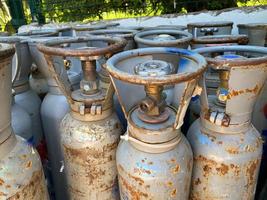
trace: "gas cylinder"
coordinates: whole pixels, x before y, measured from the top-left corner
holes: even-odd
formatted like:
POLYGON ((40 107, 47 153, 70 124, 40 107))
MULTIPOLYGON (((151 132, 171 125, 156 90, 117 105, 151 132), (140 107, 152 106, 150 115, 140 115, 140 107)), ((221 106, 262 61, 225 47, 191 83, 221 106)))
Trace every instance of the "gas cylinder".
POLYGON ((9 43, 14 44, 16 49, 15 60, 14 65, 18 65, 18 75, 14 82, 13 87, 16 93, 15 98, 15 103, 22 107, 26 111, 28 112, 30 116, 32 121, 33 140, 33 144, 36 148, 41 143, 43 138, 43 134, 39 110, 40 110, 41 101, 37 94, 30 88, 29 83, 29 78, 30 70, 32 63, 31 55, 30 54, 28 45, 26 41, 27 37, 17 36, 10 36, 8 37, 0 37, 0 42, 9 43))
POLYGON ((22 107, 15 103, 14 96, 15 96, 15 92, 13 89, 12 98, 11 119, 11 124, 14 131, 16 135, 18 135, 25 139, 28 143, 32 144, 33 142, 33 141, 32 122, 29 113, 25 111, 22 107))
POLYGON ((18 199, 41 200, 45 200, 49 199, 47 192, 42 166, 38 154, 32 146, 19 136, 16 137, 11 126, 11 63, 12 57, 15 52, 15 48, 7 44, 0 44, 0 68, 2 77, 0 81, 1 87, 1 94, 0 98, 1 104, 0 108, 1 118, 0 123, 1 131, 0 138, 1 142, 0 149, 0 178, 1 182, 0 189, 0 199, 18 199))
MULTIPOLYGON (((67 100, 60 90, 58 85, 55 79, 50 75, 48 66, 44 56, 37 48, 37 44, 40 43, 55 39, 59 40, 61 38, 48 38, 45 37, 41 38, 32 38, 28 40, 28 43, 33 60, 39 68, 41 73, 45 76, 48 84, 49 89, 47 94, 44 98, 41 107, 40 111, 44 133, 47 145, 49 166, 51 167, 52 183, 52 188, 55 190, 51 192, 55 194, 56 199, 62 199, 67 200, 68 198, 66 177, 63 162, 64 159, 62 150, 60 146, 60 132, 59 130, 60 124, 63 118, 69 111, 69 106, 67 100)), ((66 84, 68 80, 67 72, 64 67, 64 62, 60 59, 54 59, 53 62, 57 69, 56 71, 60 74, 61 80, 62 78, 66 84)))
POLYGON ((188 200, 192 167, 193 163, 192 152, 188 142, 179 129, 183 123, 183 118, 191 97, 194 94, 198 79, 205 69, 206 63, 204 58, 198 54, 182 49, 170 48, 148 48, 126 51, 116 54, 107 61, 107 69, 110 73, 111 79, 128 122, 128 128, 125 134, 121 138, 116 155, 120 194, 121 200, 133 200, 138 199, 143 200, 147 199, 160 200, 165 199, 188 200), (179 101, 175 98, 173 102, 178 103, 177 109, 167 104, 163 93, 164 85, 179 84, 184 84, 182 97, 179 101), (192 68, 181 69, 182 73, 168 74, 169 68, 177 66, 181 57, 192 63, 192 68), (165 59, 168 57, 173 59, 165 59), (174 59, 177 63, 173 63, 174 59))
POLYGON ((230 35, 232 31, 233 26, 233 22, 229 21, 216 21, 212 22, 208 21, 210 22, 198 22, 188 23, 187 25, 188 31, 192 34, 194 38, 201 36, 214 35, 230 35))
MULTIPOLYGON (((12 93, 11 106, 12 104, 11 111, 11 124, 12 128, 16 135, 18 135, 25 139, 28 143, 32 144, 33 142, 32 122, 30 116, 28 112, 27 112, 17 104, 16 105, 14 97, 15 95, 15 91, 16 90, 12 89, 12 93)), ((13 87, 13 85, 15 80, 16 80, 18 73, 18 65, 17 65, 15 56, 13 56, 12 63, 12 79, 11 83, 13 87)))
MULTIPOLYGON (((251 24, 238 24, 239 33, 242 34, 246 34, 249 38, 249 45, 260 46, 266 46, 267 44, 266 40, 267 36, 267 24, 253 23, 249 23, 251 24)), ((260 96, 257 101, 255 107, 252 120, 253 124, 261 134, 265 134, 267 137, 267 125, 266 121, 267 117, 267 104, 266 100, 267 94, 267 84, 265 84, 260 95, 260 96)))
POLYGON ((33 63, 31 67, 31 73, 29 77, 29 84, 31 89, 36 92, 41 99, 45 96, 48 91, 48 84, 46 79, 40 71, 36 65, 36 64, 33 63))
MULTIPOLYGON (((263 152, 259 178, 257 188, 256 194, 256 198, 257 198, 257 194, 259 194, 263 187, 264 183, 267 179, 267 174, 266 170, 267 164, 267 142, 266 144, 267 138, 267 99, 266 101, 267 95, 267 84, 266 81, 259 97, 256 102, 253 112, 252 117, 252 122, 256 129, 260 132, 263 139, 265 141, 263 145, 263 152)), ((249 38, 249 45, 262 46, 267 46, 267 24, 265 23, 251 23, 247 24, 239 24, 237 25, 239 33, 242 34, 246 34, 249 38)))
MULTIPOLYGON (((245 35, 210 35, 206 36, 201 36, 197 37, 192 40, 190 45, 191 49, 195 49, 203 47, 217 46, 234 45, 244 45, 248 44, 248 37, 245 35)), ((208 69, 205 75, 206 84, 207 90, 207 94, 210 94, 215 95, 220 83, 218 71, 211 69, 213 68, 208 68, 208 69)), ((187 132, 192 123, 198 118, 199 118, 200 112, 200 101, 198 97, 194 97, 191 101, 189 106, 187 123, 184 127, 185 131, 187 132)), ((228 55, 228 59, 229 57, 231 55, 228 55)))
POLYGON ((193 123, 188 132, 187 137, 191 145, 194 156, 194 163, 190 199, 194 199, 205 200, 203 199, 253 200, 255 193, 262 152, 262 140, 259 133, 254 127, 251 122, 251 116, 255 102, 266 79, 267 75, 267 64, 266 49, 261 47, 247 46, 223 46, 219 47, 209 47, 197 49, 196 52, 205 55, 209 66, 219 71, 220 79, 220 85, 217 90, 217 94, 208 97, 205 84, 205 77, 201 82, 203 89, 201 96, 201 115, 199 119, 193 123), (261 54, 261 57, 254 58, 250 58, 250 54, 261 54), (231 56, 226 54, 231 52, 231 56), (219 55, 215 57, 212 56, 219 55))
POLYGON ((189 33, 185 31, 181 31, 173 29, 160 29, 158 30, 154 30, 142 31, 136 34, 134 38, 138 48, 153 47, 176 47, 183 48, 187 49, 191 40, 192 40, 192 34, 189 33))
POLYGON ((121 130, 121 126, 117 117, 112 108, 112 99, 114 90, 111 84, 108 89, 100 87, 96 69, 96 59, 101 56, 107 54, 112 54, 123 49, 127 42, 123 38, 98 36, 93 37, 81 37, 69 39, 50 41, 38 46, 39 50, 44 53, 52 76, 56 78, 58 84, 62 92, 68 100, 71 109, 62 120, 60 128, 61 136, 61 144, 64 155, 64 166, 66 170, 70 199, 74 199, 107 200, 118 199, 117 189, 117 174, 115 160, 115 154, 121 130), (61 78, 55 70, 56 68, 52 60, 56 56, 61 56, 63 60, 65 56, 80 58, 83 71, 83 78, 80 84, 80 89, 72 91, 63 83, 61 78), (110 45, 104 48, 90 47, 85 47, 82 49, 63 49, 54 47, 62 44, 79 43, 89 43, 93 40, 105 41, 110 45))

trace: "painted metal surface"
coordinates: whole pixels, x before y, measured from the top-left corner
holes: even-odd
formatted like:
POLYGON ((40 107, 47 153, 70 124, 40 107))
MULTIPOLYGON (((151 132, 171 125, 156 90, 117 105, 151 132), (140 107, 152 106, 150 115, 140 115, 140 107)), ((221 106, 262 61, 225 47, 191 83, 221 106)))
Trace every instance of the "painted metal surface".
MULTIPOLYGON (((190 45, 192 49, 196 49, 199 48, 216 46, 233 45, 244 45, 248 44, 249 38, 245 35, 211 35, 209 36, 201 36, 193 39, 190 45)), ((220 83, 218 71, 211 69, 213 68, 208 68, 207 72, 205 74, 205 78, 207 90, 208 95, 215 95, 220 83)), ((192 97, 188 111, 188 117, 187 119, 188 123, 185 127, 186 132, 192 124, 198 117, 199 119, 201 109, 200 108, 200 100, 198 96, 193 98, 192 97)), ((231 54, 230 55, 230 51, 228 57, 233 56, 230 58, 235 58, 235 55, 231 54)))
POLYGON ((64 150, 65 165, 67 174, 70 199, 78 199, 83 200, 87 199, 98 200, 118 200, 117 175, 115 156, 117 147, 121 133, 121 130, 119 121, 115 114, 113 114, 102 120, 94 121, 81 121, 73 118, 69 112, 64 118, 61 124, 61 128, 62 136, 61 134, 62 147, 64 150))
MULTIPOLYGON (((266 140, 267 128, 267 86, 266 81, 259 96, 259 97, 256 102, 252 116, 252 122, 256 129, 260 132, 262 137, 265 142, 266 140)), ((245 34, 248 35, 249 39, 249 43, 250 45, 261 46, 267 46, 267 24, 265 23, 249 23, 247 24, 239 24, 237 25, 239 33, 245 34)), ((256 194, 259 193, 267 179, 266 164, 267 166, 267 159, 266 154, 267 156, 266 142, 263 145, 263 152, 261 165, 259 178, 257 188, 256 194)), ((258 55, 253 55, 256 56, 258 55)), ((257 199, 257 194, 256 197, 257 199)))
POLYGON ((33 141, 32 122, 30 117, 28 113, 22 108, 13 101, 15 100, 13 100, 11 112, 11 124, 15 134, 20 136, 26 140, 30 143, 34 142, 33 141))
POLYGON ((189 130, 187 137, 191 144, 194 155, 194 164, 192 182, 192 191, 189 199, 194 200, 230 199, 253 200, 255 192, 257 179, 261 160, 262 146, 262 141, 260 135, 252 125, 247 131, 230 135, 228 134, 216 133, 215 131, 204 129, 199 120, 196 120, 189 130))
POLYGON ((187 137, 192 147, 194 158, 194 163, 190 199, 194 200, 219 199, 254 199, 262 153, 262 140, 259 133, 251 123, 251 117, 254 105, 267 76, 266 64, 267 60, 266 53, 266 49, 252 46, 224 46, 220 47, 211 47, 198 49, 195 51, 205 55, 209 66, 216 70, 220 70, 220 84, 216 95, 211 95, 208 97, 205 82, 202 82, 203 90, 201 97, 201 114, 200 119, 193 123, 188 132, 187 137), (236 59, 229 59, 228 55, 212 58, 212 54, 222 54, 226 52, 233 52, 243 56, 236 59), (250 58, 249 54, 259 53, 264 57, 250 58))
POLYGON ((119 176, 119 183, 121 200, 145 200, 180 199, 187 200, 188 198, 191 179, 191 173, 193 162, 191 148, 182 134, 182 138, 179 144, 173 149, 163 153, 158 154, 148 153, 136 148, 129 142, 123 140, 120 142, 116 156, 119 176))
POLYGON ((17 200, 22 200, 26 199, 33 200, 48 200, 49 198, 45 184, 45 180, 40 159, 38 154, 36 150, 23 139, 18 136, 15 139, 15 136, 11 136, 5 143, 1 145, 0 150, 7 153, 1 155, 0 164, 0 178, 1 182, 0 189, 0 199, 17 200), (13 147, 8 147, 5 145, 10 145, 13 147), (10 150, 7 152, 5 151, 10 150))
POLYGON ((37 93, 40 98, 43 98, 48 91, 48 84, 46 79, 41 73, 38 69, 37 66, 33 66, 31 71, 32 71, 30 76, 29 77, 29 84, 31 89, 37 93))
POLYGON ((68 195, 66 174, 64 166, 64 158, 63 153, 60 142, 61 138, 60 134, 60 124, 65 115, 69 112, 69 107, 68 103, 66 99, 62 94, 58 88, 58 93, 55 91, 50 91, 45 97, 42 103, 40 112, 42 119, 42 124, 44 128, 44 132, 46 141, 48 154, 49 166, 51 166, 52 184, 54 193, 57 199, 68 199, 68 195))
POLYGON ((23 139, 19 136, 15 136, 11 127, 11 87, 12 83, 11 80, 12 72, 11 63, 12 57, 15 51, 14 47, 6 44, 0 44, 0 69, 2 76, 0 83, 1 87, 1 94, 5 94, 0 96, 1 103, 0 110, 1 114, 0 127, 0 138, 1 142, 0 149, 0 199, 19 199, 42 200, 46 200, 48 199, 42 167, 38 153, 23 139))
POLYGON ((160 30, 145 30, 140 32, 135 35, 134 39, 137 44, 138 49, 139 48, 152 47, 175 47, 187 49, 191 40, 192 40, 192 36, 190 33, 173 29, 163 29, 165 30, 158 29, 160 30))
MULTIPOLYGON (((28 40, 29 46, 33 60, 36 64, 41 72, 46 78, 48 84, 49 90, 46 96, 45 96, 41 105, 40 111, 44 133, 46 141, 48 154, 49 165, 51 168, 52 181, 53 191, 55 195, 56 199, 69 199, 68 195, 66 175, 64 167, 64 161, 63 152, 61 148, 60 137, 60 124, 65 115, 69 112, 69 106, 67 100, 60 90, 56 81, 49 72, 49 68, 46 61, 44 56, 37 48, 37 44, 56 38, 37 38, 28 40)), ((53 61, 57 71, 60 75, 61 79, 66 80, 63 82, 66 82, 68 78, 62 59, 54 59, 53 61)))
POLYGON ((112 87, 102 88, 97 77, 96 66, 96 61, 99 57, 119 51, 125 47, 126 43, 124 39, 114 37, 114 38, 102 36, 66 39, 59 41, 50 41, 37 47, 45 54, 51 74, 55 77, 61 91, 65 96, 71 108, 70 112, 66 114, 61 123, 61 144, 64 154, 64 167, 66 171, 70 199, 81 199, 104 200, 119 199, 117 187, 117 173, 115 159, 116 149, 119 141, 119 137, 122 132, 120 123, 116 115, 112 109, 112 98, 114 91, 112 87), (57 72, 53 58, 55 55, 60 56, 78 57, 81 61, 84 76, 80 84, 80 89, 74 90, 66 86, 57 72), (64 50, 53 46, 60 44, 83 43, 92 41, 109 42, 110 46, 99 48, 68 49, 64 50))
POLYGON ((185 50, 173 48, 146 48, 135 50, 122 52, 115 55, 107 61, 107 69, 111 75, 111 79, 125 115, 128 120, 128 127, 126 133, 121 137, 116 156, 120 194, 121 200, 140 200, 149 199, 153 200, 168 199, 184 200, 188 199, 190 186, 191 173, 193 161, 191 148, 187 141, 180 130, 188 103, 195 90, 197 80, 200 74, 204 72, 206 64, 204 58, 197 54, 185 50), (167 104, 163 93, 165 85, 177 85, 185 83, 185 87, 181 91, 181 98, 177 99, 172 102, 178 101, 177 105, 177 110, 167 104), (176 67, 181 58, 188 60, 195 68, 180 69, 180 73, 168 73, 176 67), (172 60, 176 60, 176 65, 169 64, 172 60))

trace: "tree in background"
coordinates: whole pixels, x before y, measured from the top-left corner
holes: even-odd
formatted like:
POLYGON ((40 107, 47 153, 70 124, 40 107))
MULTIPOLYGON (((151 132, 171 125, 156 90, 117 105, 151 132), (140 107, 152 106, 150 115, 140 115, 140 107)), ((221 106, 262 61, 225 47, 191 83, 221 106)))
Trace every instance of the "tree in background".
MULTIPOLYGON (((86 21, 102 19, 122 18, 140 16, 150 16, 163 14, 182 13, 206 10, 217 10, 240 6, 244 6, 263 5, 267 4, 267 0, 195 0, 7 0, 10 5, 14 2, 27 2, 28 6, 24 6, 24 13, 26 13, 26 20, 28 22, 36 20, 41 24, 45 22, 45 18, 48 21, 60 22, 81 21, 86 21), (30 17, 27 13, 31 13, 30 17)), ((11 12, 12 7, 9 6, 11 12)), ((19 14, 22 11, 18 11, 19 14)))

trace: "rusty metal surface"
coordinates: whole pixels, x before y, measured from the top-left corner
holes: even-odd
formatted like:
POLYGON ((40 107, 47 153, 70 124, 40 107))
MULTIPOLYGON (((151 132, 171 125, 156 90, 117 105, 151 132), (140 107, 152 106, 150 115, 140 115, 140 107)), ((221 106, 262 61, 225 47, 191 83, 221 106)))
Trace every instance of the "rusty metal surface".
POLYGON ((236 43, 242 45, 247 44, 249 40, 247 35, 213 35, 211 36, 203 36, 195 38, 194 37, 191 43, 194 44, 221 44, 236 43))
POLYGON ((172 48, 146 48, 144 49, 140 49, 129 51, 122 52, 115 55, 107 61, 107 69, 112 76, 120 80, 130 83, 141 85, 149 84, 153 82, 153 84, 158 85, 165 85, 178 83, 190 80, 196 78, 206 70, 206 63, 205 59, 201 56, 197 54, 195 54, 190 51, 180 49, 172 48), (161 76, 151 77, 144 77, 134 74, 128 72, 122 71, 117 68, 117 64, 122 60, 133 57, 142 56, 151 56, 154 54, 158 54, 160 53, 165 54, 169 54, 178 55, 184 58, 188 58, 192 62, 196 62, 197 64, 196 68, 194 68, 192 72, 179 73, 161 76))
POLYGON ((159 29, 160 30, 145 30, 140 32, 135 35, 134 39, 136 43, 144 46, 145 47, 174 47, 187 48, 189 44, 193 37, 192 34, 188 33, 188 32, 170 29, 167 28, 163 30, 159 29), (153 40, 151 37, 150 39, 151 36, 164 35, 162 34, 172 36, 176 39, 171 40, 161 41, 153 40))
POLYGON ((175 147, 168 151, 163 153, 147 153, 132 146, 131 142, 122 140, 119 145, 116 157, 117 165, 119 176, 119 184, 121 200, 161 200, 165 199, 186 200, 188 199, 190 185, 191 173, 193 162, 191 149, 188 143, 185 139, 183 135, 181 135, 182 139, 180 141, 175 147))
POLYGON ((245 132, 230 135, 228 134, 217 133, 211 130, 208 130, 201 127, 198 119, 190 128, 187 136, 192 147, 194 158, 193 176, 192 177, 190 200, 215 200, 219 199, 238 200, 236 199, 245 200, 253 200, 254 198, 261 158, 262 150, 262 140, 259 134, 253 126, 250 126, 249 130, 245 132))
POLYGON ((86 199, 99 200, 118 200, 117 181, 117 173, 115 159, 116 150, 119 140, 119 136, 121 133, 121 129, 120 124, 115 114, 113 114, 103 120, 92 122, 79 121, 72 118, 71 114, 67 114, 61 124, 61 142, 64 153, 66 173, 68 180, 68 186, 71 199, 80 200, 86 199))
POLYGON ((126 44, 126 43, 125 39, 117 37, 96 36, 90 36, 92 37, 87 36, 89 37, 84 37, 64 39, 51 40, 43 43, 44 44, 38 44, 38 49, 45 54, 49 55, 60 56, 81 57, 98 56, 100 55, 114 53, 120 51, 126 44), (65 49, 54 46, 69 43, 80 43, 87 42, 89 41, 105 41, 110 44, 109 46, 101 48, 84 49, 65 49))
POLYGON ((216 58, 212 58, 208 56, 206 58, 207 61, 209 66, 216 68, 224 69, 228 69, 232 67, 236 67, 240 66, 244 67, 247 66, 247 68, 253 68, 253 66, 257 66, 260 65, 265 66, 267 61, 267 49, 263 47, 250 46, 248 45, 244 46, 238 45, 240 46, 228 46, 208 47, 196 49, 193 51, 197 52, 201 54, 213 53, 228 52, 234 52, 244 54, 252 54, 256 53, 261 56, 259 57, 246 59, 242 59, 224 60, 216 58))
MULTIPOLYGON (((17 200, 22 200, 26 199, 33 200, 48 200, 49 198, 45 184, 45 180, 40 159, 38 153, 24 140, 18 136, 15 138, 10 138, 10 140, 16 140, 12 149, 7 155, 1 156, 0 161, 0 199, 17 200)), ((3 151, 3 145, 1 145, 1 151, 3 151)))

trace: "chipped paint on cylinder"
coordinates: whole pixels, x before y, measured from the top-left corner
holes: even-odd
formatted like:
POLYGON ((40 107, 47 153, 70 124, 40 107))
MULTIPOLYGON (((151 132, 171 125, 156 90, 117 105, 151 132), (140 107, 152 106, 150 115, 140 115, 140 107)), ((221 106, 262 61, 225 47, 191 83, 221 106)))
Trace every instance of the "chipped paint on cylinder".
POLYGON ((114 113, 106 118, 102 120, 90 122, 91 121, 81 121, 74 119, 69 112, 64 118, 61 124, 61 139, 65 162, 66 171, 68 182, 68 186, 71 200, 77 199, 81 200, 85 199, 96 200, 118 200, 117 177, 117 173, 115 159, 116 150, 121 132, 121 127, 118 118, 114 113))
POLYGON ((248 131, 236 134, 228 135, 230 134, 221 134, 203 129, 200 131, 199 127, 201 123, 197 119, 189 129, 187 137, 191 144, 194 155, 194 165, 192 179, 192 189, 190 197, 190 200, 204 200, 225 199, 238 200, 236 199, 245 200, 253 200, 254 198, 261 159, 262 149, 262 141, 260 135, 252 125, 248 131))
POLYGON ((18 136, 15 139, 15 136, 11 136, 6 143, 15 143, 15 145, 9 153, 1 157, 0 162, 0 199, 17 200, 25 200, 23 199, 32 200, 47 200, 49 199, 46 186, 45 184, 45 180, 40 159, 37 151, 32 148, 25 140, 18 136))
POLYGON ((181 139, 178 145, 173 149, 169 151, 161 153, 148 153, 137 149, 129 142, 122 140, 119 145, 116 156, 117 164, 120 193, 121 200, 160 200, 164 199, 187 200, 188 198, 191 178, 192 166, 193 165, 192 152, 188 142, 182 134, 181 139))
POLYGON ((195 91, 197 79, 205 69, 206 65, 204 57, 186 50, 173 48, 144 48, 131 51, 126 51, 115 55, 107 61, 107 68, 123 109, 128 120, 128 125, 127 132, 120 138, 122 139, 117 150, 116 157, 120 194, 121 200, 161 200, 165 199, 182 200, 187 200, 189 195, 193 160, 191 147, 180 130, 189 101, 195 91), (165 96, 163 94, 164 86, 169 85, 176 86, 180 84, 182 85, 177 93, 180 99, 173 97, 173 106, 176 102, 177 109, 167 104, 165 96), (176 59, 176 66, 183 68, 176 73, 169 73, 172 68, 169 63, 176 59), (186 59, 183 61, 195 67, 189 68, 179 63, 179 58, 186 59), (131 93, 133 98, 128 98, 131 93), (178 60, 175 56, 179 55, 178 60), (127 91, 123 90, 127 87, 127 91))
POLYGON ((266 69, 267 54, 266 48, 250 46, 224 46, 220 47, 213 47, 198 49, 197 52, 205 54, 207 62, 212 69, 220 71, 220 86, 218 87, 216 95, 208 95, 205 83, 202 83, 203 89, 200 99, 201 106, 200 119, 193 123, 188 132, 187 136, 192 148, 194 156, 194 163, 190 199, 195 200, 223 199, 234 200, 238 199, 243 200, 254 200, 261 159, 263 142, 260 134, 251 122, 253 108, 265 81, 267 76, 266 69), (235 56, 224 55, 213 57, 210 55, 224 52, 236 52, 235 56), (261 56, 255 58, 248 55, 256 53, 261 56), (247 57, 238 56, 238 54, 245 55, 247 57))

